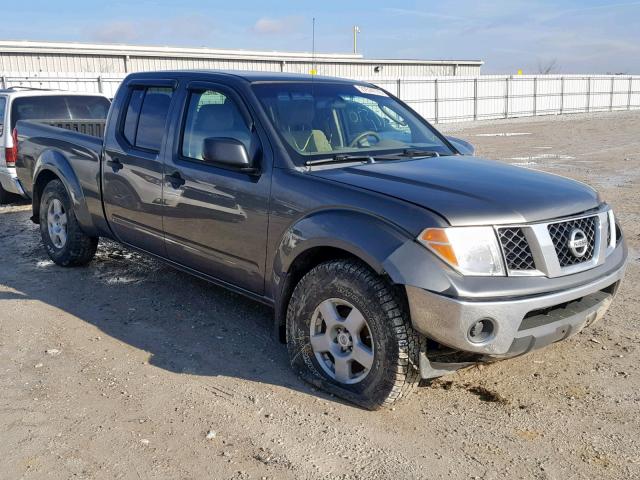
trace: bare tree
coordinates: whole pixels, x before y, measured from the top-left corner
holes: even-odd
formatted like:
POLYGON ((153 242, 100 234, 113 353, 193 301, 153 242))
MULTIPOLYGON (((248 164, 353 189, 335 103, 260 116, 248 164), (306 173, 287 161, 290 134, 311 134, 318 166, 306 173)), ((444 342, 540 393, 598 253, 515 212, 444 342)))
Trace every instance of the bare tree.
POLYGON ((560 68, 558 64, 557 59, 553 59, 549 60, 538 60, 538 67, 537 69, 539 74, 551 74, 558 73, 560 68))

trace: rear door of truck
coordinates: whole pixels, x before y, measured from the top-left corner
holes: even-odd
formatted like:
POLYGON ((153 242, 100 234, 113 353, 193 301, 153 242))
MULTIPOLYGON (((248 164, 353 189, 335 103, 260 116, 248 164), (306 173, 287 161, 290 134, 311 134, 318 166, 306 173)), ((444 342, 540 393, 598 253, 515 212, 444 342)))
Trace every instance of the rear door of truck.
POLYGON ((127 84, 113 103, 118 106, 111 114, 105 144, 102 173, 103 199, 107 219, 116 237, 121 241, 155 254, 165 256, 163 229, 162 189, 163 185, 165 145, 168 115, 177 81, 161 77, 157 79, 137 79, 127 84))

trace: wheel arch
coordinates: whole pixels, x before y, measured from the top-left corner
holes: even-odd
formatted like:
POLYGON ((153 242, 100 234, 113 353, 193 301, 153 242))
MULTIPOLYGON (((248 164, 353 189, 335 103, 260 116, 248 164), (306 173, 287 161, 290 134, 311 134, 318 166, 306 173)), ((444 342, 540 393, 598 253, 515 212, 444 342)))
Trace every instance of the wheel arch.
MULTIPOLYGON (((289 227, 282 236, 278 246, 273 265, 272 291, 275 309, 274 332, 281 341, 285 341, 285 327, 287 306, 292 293, 299 280, 314 267, 326 261, 337 259, 353 259, 362 263, 379 275, 388 275, 385 266, 385 260, 411 237, 408 233, 386 220, 364 212, 348 210, 324 210, 305 217, 289 227)), ((395 283, 391 277, 391 283, 395 283)))
POLYGON ((46 185, 51 181, 56 179, 61 181, 69 195, 74 208, 75 215, 83 231, 90 235, 97 235, 96 229, 89 213, 85 196, 82 187, 75 173, 68 160, 62 153, 52 150, 47 150, 41 154, 35 164, 32 199, 32 219, 35 223, 39 223, 40 206, 41 196, 46 185))

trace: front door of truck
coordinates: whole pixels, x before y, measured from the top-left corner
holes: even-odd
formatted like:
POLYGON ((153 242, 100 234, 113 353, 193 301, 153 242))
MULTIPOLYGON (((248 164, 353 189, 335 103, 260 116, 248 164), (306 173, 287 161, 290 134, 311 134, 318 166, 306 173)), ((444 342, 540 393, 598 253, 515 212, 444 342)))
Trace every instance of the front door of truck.
POLYGON ((171 122, 173 145, 165 165, 164 202, 164 230, 168 258, 207 275, 258 294, 263 293, 269 199, 271 157, 265 136, 257 130, 245 105, 237 93, 225 86, 193 81, 181 94, 183 108, 171 122), (203 160, 203 140, 210 137, 232 138, 242 142, 252 158, 259 162, 260 170, 253 174, 223 167, 203 160))
POLYGON ((169 110, 174 94, 175 82, 168 80, 150 80, 146 82, 129 84, 123 97, 116 99, 117 104, 122 106, 120 110, 111 114, 118 118, 110 119, 110 123, 116 123, 115 131, 110 130, 105 141, 105 151, 103 159, 103 197, 106 216, 112 230, 119 240, 158 255, 165 255, 162 221, 163 155, 165 155, 166 126, 169 110))

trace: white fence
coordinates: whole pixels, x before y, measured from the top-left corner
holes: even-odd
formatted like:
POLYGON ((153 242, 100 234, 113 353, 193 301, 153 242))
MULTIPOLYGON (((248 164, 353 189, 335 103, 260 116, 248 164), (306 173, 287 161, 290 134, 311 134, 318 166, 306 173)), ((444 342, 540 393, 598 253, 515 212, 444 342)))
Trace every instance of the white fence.
POLYGON ((430 121, 440 123, 473 120, 588 112, 640 109, 640 76, 586 76, 570 75, 502 76, 485 75, 476 77, 440 77, 393 80, 371 81, 395 94, 430 121))
MULTIPOLYGON (((557 114, 640 109, 640 76, 558 75, 538 75, 504 76, 485 75, 476 77, 432 77, 389 79, 367 79, 391 92, 409 104, 424 117, 435 123, 557 114)), ((22 86, 100 93, 113 96, 125 74, 99 75, 94 74, 36 73, 30 75, 6 73, 0 76, 0 87, 22 86)))

